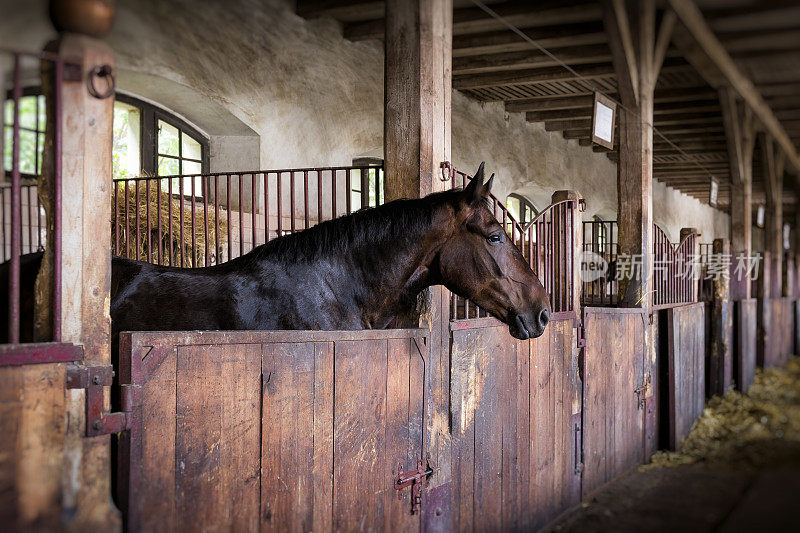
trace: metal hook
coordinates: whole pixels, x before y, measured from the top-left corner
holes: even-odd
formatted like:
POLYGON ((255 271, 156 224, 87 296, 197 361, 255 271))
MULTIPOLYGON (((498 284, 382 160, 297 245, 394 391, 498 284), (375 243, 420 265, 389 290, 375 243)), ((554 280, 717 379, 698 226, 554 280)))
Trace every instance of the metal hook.
POLYGON ((115 91, 115 78, 111 66, 107 65, 97 66, 92 68, 87 79, 87 86, 90 94, 94 97, 100 99, 105 99, 113 95, 115 91), (108 81, 108 86, 104 92, 100 92, 95 85, 95 78, 106 78, 108 81))

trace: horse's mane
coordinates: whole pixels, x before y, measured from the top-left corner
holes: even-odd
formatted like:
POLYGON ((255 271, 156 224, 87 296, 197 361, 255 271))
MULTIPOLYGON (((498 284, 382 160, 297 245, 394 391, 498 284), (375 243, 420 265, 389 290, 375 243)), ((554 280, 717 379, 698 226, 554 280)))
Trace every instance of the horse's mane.
POLYGON ((417 239, 431 228, 435 208, 454 198, 458 191, 446 191, 429 195, 420 199, 404 199, 396 200, 374 208, 364 208, 351 214, 323 222, 299 232, 279 237, 257 247, 248 255, 255 259, 277 258, 294 262, 309 261, 322 256, 334 253, 347 253, 368 246, 379 246, 389 244, 398 244, 403 241, 417 239))

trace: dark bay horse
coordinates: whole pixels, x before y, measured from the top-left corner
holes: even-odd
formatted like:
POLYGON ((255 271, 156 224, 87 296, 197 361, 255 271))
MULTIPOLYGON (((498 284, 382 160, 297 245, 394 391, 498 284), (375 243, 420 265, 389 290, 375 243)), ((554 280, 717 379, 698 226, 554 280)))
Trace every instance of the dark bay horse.
MULTIPOLYGON (((429 286, 440 284, 477 304, 508 325, 511 334, 519 340, 541 336, 550 316, 549 297, 517 247, 509 239, 486 205, 493 177, 484 184, 483 164, 465 189, 431 194, 422 199, 400 200, 321 223, 302 232, 277 238, 238 258, 219 265, 193 269, 179 269, 115 257, 112 262, 111 313, 114 340, 120 331, 321 329, 326 330, 356 330, 388 327, 396 317, 414 310, 418 293, 429 286)), ((41 262, 41 253, 23 257, 22 300, 32 299, 34 278, 41 262)), ((0 335, 7 339, 7 308, 0 303, 0 335)), ((7 288, 8 270, 7 263, 0 273, 1 287, 7 288)), ((31 306, 23 305, 22 324, 33 321, 23 315, 31 306)))

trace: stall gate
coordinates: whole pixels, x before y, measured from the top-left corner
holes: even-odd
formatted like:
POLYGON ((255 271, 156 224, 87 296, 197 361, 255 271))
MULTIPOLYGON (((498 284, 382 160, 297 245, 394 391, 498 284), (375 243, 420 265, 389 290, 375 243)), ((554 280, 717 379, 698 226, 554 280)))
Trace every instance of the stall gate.
POLYGON ((245 332, 125 333, 121 336, 120 361, 123 407, 132 421, 131 430, 120 435, 118 496, 129 531, 208 530, 221 528, 245 531, 264 530, 419 530, 419 514, 411 514, 410 488, 399 492, 393 487, 400 466, 406 471, 415 470, 422 455, 427 348, 424 330, 382 330, 350 332, 245 332))
POLYGON ((584 498, 604 484, 643 462, 653 446, 656 419, 653 378, 656 374, 650 355, 645 349, 645 335, 650 334, 648 317, 640 308, 584 308, 584 323, 586 342, 584 361, 583 438, 584 466, 582 492, 584 498))
POLYGON ((575 324, 572 319, 552 321, 543 336, 535 340, 518 341, 510 336, 506 325, 492 318, 452 321, 451 382, 453 531, 489 531, 538 529, 566 509, 580 502, 581 464, 581 385, 575 324))
POLYGON ((735 323, 734 332, 734 375, 737 389, 745 393, 753 383, 755 374, 757 347, 757 313, 758 307, 756 299, 747 299, 734 302, 734 319, 735 323))

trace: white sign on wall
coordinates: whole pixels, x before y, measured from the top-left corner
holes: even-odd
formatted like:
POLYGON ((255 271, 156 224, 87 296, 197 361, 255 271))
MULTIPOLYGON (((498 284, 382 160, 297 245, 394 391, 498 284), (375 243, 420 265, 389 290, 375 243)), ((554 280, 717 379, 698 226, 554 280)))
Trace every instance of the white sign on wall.
POLYGON ((616 103, 611 99, 595 91, 594 100, 592 130, 592 141, 596 144, 610 149, 614 149, 614 132, 616 108, 616 103))
POLYGON ((757 210, 756 223, 757 227, 762 228, 764 227, 765 217, 765 206, 763 205, 759 205, 757 210))
POLYGON ((788 250, 790 247, 790 225, 788 224, 784 224, 783 227, 783 246, 784 250, 788 250))
POLYGON ((712 177, 710 184, 710 195, 709 204, 713 207, 717 207, 718 203, 719 184, 717 179, 712 177))

